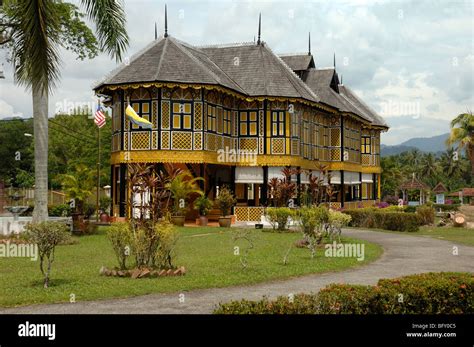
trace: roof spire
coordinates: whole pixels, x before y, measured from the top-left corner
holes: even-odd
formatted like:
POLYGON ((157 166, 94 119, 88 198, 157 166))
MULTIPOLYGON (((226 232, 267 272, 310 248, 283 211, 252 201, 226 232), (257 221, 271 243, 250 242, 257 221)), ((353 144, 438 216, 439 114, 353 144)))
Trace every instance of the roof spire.
POLYGON ((261 12, 259 15, 258 35, 257 45, 260 45, 261 41, 261 12))
POLYGON ((308 55, 311 55, 311 36, 309 31, 308 44, 308 55))
POLYGON ((164 36, 165 38, 168 37, 168 30, 167 15, 167 6, 165 3, 165 31, 164 36))
POLYGON ((333 66, 335 70, 336 68, 336 55, 334 51, 333 62, 333 66))
POLYGON ((155 35, 155 39, 156 41, 158 37, 157 30, 157 24, 155 21, 155 33, 154 31, 155 35))

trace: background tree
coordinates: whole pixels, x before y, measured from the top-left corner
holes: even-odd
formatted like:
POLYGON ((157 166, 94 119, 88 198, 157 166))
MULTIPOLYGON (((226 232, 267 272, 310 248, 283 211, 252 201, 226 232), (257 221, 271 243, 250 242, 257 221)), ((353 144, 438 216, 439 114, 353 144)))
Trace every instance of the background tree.
POLYGON ((474 116, 472 112, 468 112, 459 115, 451 121, 451 130, 450 135, 447 141, 447 145, 457 145, 457 149, 464 149, 471 164, 471 174, 474 175, 474 116))
POLYGON ((49 94, 58 82, 60 74, 60 47, 75 52, 79 59, 95 57, 100 48, 119 61, 128 43, 128 36, 125 29, 125 15, 121 2, 114 0, 81 0, 84 13, 75 5, 64 1, 46 0, 5 0, 0 11, 0 44, 10 49, 16 82, 32 91, 35 143, 35 208, 33 214, 33 221, 43 221, 47 219, 48 161, 48 102, 49 94), (97 39, 83 19, 86 15, 96 26, 97 39))
POLYGON ((1 160, 0 171, 0 179, 11 185, 16 187, 21 186, 29 185, 24 183, 29 179, 34 178, 32 137, 25 137, 25 133, 33 133, 33 123, 32 119, 14 119, 8 120, 0 121, 0 156, 1 160))

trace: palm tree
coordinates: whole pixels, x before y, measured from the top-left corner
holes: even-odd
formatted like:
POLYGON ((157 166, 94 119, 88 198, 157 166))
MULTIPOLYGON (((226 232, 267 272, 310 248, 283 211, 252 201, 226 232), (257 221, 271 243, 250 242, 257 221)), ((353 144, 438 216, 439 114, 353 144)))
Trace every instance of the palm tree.
MULTIPOLYGON (((33 106, 35 153, 35 205, 33 215, 33 221, 38 222, 46 220, 48 216, 47 204, 48 176, 48 103, 49 94, 54 88, 60 77, 60 61, 59 50, 62 46, 77 53, 88 49, 82 47, 88 44, 76 37, 76 41, 72 43, 63 41, 65 31, 73 32, 72 25, 77 31, 78 21, 84 30, 85 24, 81 20, 73 22, 64 22, 64 7, 77 8, 72 4, 55 0, 6 0, 3 5, 0 26, 2 39, 0 45, 8 44, 12 51, 12 58, 16 82, 32 91, 33 106)), ((125 29, 125 13, 120 2, 113 0, 81 0, 82 5, 88 17, 96 26, 97 39, 102 49, 119 62, 128 44, 128 36, 125 29)))
POLYGON ((436 159, 435 155, 432 153, 427 153, 423 155, 421 162, 420 173, 423 181, 432 187, 437 183, 438 179, 438 172, 439 164, 436 159))
POLYGON ((467 156, 470 161, 471 165, 471 174, 474 175, 474 116, 472 112, 469 112, 460 114, 455 118, 451 122, 451 132, 449 137, 447 141, 447 146, 457 145, 457 150, 461 149, 465 149, 467 156))

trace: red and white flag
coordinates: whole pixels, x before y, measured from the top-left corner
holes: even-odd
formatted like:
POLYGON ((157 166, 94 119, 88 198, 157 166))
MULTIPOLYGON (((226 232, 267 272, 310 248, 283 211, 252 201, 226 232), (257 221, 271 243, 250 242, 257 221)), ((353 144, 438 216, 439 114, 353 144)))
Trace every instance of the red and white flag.
POLYGON ((100 105, 99 105, 95 114, 94 123, 100 128, 101 128, 106 124, 106 120, 105 116, 102 111, 100 105))

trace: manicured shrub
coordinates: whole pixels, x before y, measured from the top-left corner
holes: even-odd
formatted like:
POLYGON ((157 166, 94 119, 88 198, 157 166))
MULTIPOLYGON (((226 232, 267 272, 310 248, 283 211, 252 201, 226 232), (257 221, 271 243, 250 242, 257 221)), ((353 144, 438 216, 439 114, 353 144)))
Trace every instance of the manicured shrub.
POLYGON ((59 204, 61 205, 48 206, 49 216, 56 217, 67 217, 71 215, 71 208, 69 204, 59 204))
POLYGON ((433 206, 437 212, 438 211, 441 210, 442 212, 457 211, 459 210, 460 204, 434 204, 433 206))
POLYGON ((168 269, 173 268, 173 263, 175 247, 178 240, 178 232, 171 223, 167 222, 161 222, 155 226, 155 230, 157 235, 159 239, 159 246, 156 252, 156 263, 159 268, 164 269, 168 269))
POLYGON ((247 314, 314 314, 317 310, 317 297, 312 294, 298 294, 293 296, 279 296, 276 300, 272 301, 267 298, 257 301, 251 301, 247 300, 235 301, 219 305, 214 312, 214 314, 238 314, 242 315, 247 314))
POLYGON ((271 208, 267 208, 266 213, 269 223, 272 225, 273 229, 277 229, 280 231, 285 231, 289 222, 289 218, 294 216, 294 212, 290 208, 284 207, 279 207, 275 208, 269 207, 271 208))
POLYGON ((399 197, 390 195, 385 197, 384 197, 383 201, 391 205, 398 205, 398 203, 399 197))
POLYGON ((311 258, 315 258, 317 245, 320 244, 323 238, 323 228, 324 224, 329 222, 329 211, 326 207, 322 205, 318 207, 304 207, 298 210, 297 214, 297 218, 299 223, 299 227, 302 233, 303 233, 304 239, 307 243, 307 247, 311 250, 311 258))
POLYGON ((419 220, 421 225, 430 225, 434 223, 435 217, 435 209, 432 207, 428 205, 422 205, 424 206, 419 206, 416 211, 417 216, 418 214, 419 220))
POLYGON ((23 237, 30 242, 37 246, 41 272, 44 278, 44 288, 48 288, 49 286, 51 270, 55 257, 55 249, 59 244, 66 243, 70 240, 70 234, 67 225, 57 222, 50 222, 33 223, 29 223, 26 225, 23 237))
POLYGON ((317 294, 298 294, 293 297, 280 297, 273 301, 266 299, 255 301, 241 300, 220 305, 213 313, 220 314, 474 314, 474 275, 469 273, 425 273, 427 274, 412 275, 394 279, 380 279, 376 286, 332 284, 323 289, 317 294))
POLYGON ((110 227, 107 231, 107 236, 112 245, 113 250, 116 256, 117 260, 119 264, 119 268, 122 270, 126 269, 126 262, 129 255, 131 251, 132 235, 129 224, 124 222, 120 223, 112 223, 110 227))
POLYGON ((370 208, 363 209, 354 209, 344 210, 344 212, 352 217, 350 225, 355 227, 370 228, 377 228, 396 231, 404 231, 413 232, 418 230, 420 223, 419 216, 415 213, 403 213, 370 208))

